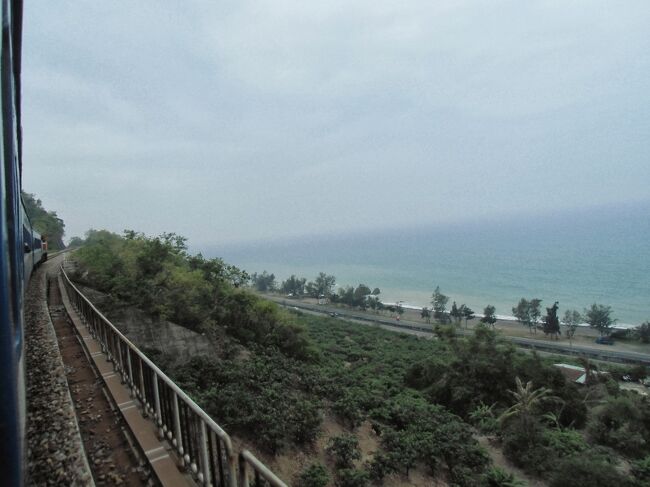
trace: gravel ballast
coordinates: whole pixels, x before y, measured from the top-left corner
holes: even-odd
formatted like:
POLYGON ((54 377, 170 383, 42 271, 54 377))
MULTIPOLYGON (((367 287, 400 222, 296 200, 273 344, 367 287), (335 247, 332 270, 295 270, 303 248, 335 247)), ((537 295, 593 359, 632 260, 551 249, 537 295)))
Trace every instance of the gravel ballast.
POLYGON ((48 310, 46 299, 46 280, 47 274, 55 275, 62 259, 62 254, 45 263, 33 274, 25 298, 25 316, 26 358, 25 362, 27 413, 26 417, 27 485, 94 485, 87 463, 62 361, 48 310))

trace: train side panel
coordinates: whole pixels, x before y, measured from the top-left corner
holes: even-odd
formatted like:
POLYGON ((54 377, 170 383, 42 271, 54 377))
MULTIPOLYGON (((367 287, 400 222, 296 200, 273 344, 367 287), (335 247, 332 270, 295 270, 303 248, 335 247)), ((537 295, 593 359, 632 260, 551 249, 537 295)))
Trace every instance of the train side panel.
POLYGON ((22 6, 20 1, 0 0, 2 11, 2 38, 0 62, 0 110, 2 118, 0 189, 0 395, 0 478, 3 485, 20 486, 24 484, 24 458, 25 408, 23 323, 24 263, 25 258, 20 197, 20 41, 22 6))

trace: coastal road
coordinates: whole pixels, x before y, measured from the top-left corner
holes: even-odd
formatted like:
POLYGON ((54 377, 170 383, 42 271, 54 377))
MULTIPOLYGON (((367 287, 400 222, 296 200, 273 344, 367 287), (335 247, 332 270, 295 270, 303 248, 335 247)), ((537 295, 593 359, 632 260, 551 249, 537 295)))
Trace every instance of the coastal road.
MULTIPOLYGON (((566 344, 555 343, 548 341, 503 335, 504 338, 510 341, 518 347, 563 355, 586 356, 592 359, 612 362, 632 364, 643 364, 650 367, 650 354, 591 347, 580 345, 567 346, 566 344)), ((335 313, 339 318, 373 324, 399 331, 420 335, 433 335, 432 326, 408 320, 397 321, 392 319, 388 319, 325 305, 317 305, 265 294, 263 298, 271 300, 287 308, 294 308, 299 310, 328 315, 335 313)), ((472 334, 471 330, 457 329, 458 334, 472 334)))

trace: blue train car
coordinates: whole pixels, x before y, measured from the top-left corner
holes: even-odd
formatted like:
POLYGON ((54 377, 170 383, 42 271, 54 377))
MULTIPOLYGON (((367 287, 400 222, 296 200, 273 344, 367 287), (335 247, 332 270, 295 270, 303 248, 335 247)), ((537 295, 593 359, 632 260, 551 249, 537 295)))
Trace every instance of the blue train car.
POLYGON ((2 130, 2 169, 0 173, 0 397, 0 477, 3 485, 19 486, 24 484, 25 432, 24 332, 24 317, 23 300, 26 283, 26 259, 31 258, 30 274, 33 267, 34 254, 33 250, 34 236, 29 221, 25 216, 20 197, 21 181, 21 126, 20 91, 22 18, 22 2, 17 0, 2 0, 2 39, 0 67, 2 130), (26 234, 28 228, 30 252, 26 252, 25 242, 26 234))

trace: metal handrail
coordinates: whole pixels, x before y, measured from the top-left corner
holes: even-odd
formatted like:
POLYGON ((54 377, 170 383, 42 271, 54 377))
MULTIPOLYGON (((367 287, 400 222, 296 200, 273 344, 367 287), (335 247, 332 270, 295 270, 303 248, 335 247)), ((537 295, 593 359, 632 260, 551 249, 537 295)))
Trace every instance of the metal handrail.
POLYGON ((250 487, 250 480, 248 469, 248 465, 253 471, 254 485, 255 487, 263 485, 262 478, 269 485, 272 487, 286 487, 288 486, 272 472, 250 452, 247 450, 243 450, 239 455, 239 487, 250 487))
MULTIPOLYGON (((79 290, 71 281, 62 265, 61 270, 63 281, 73 304, 86 324, 92 336, 100 342, 102 350, 113 364, 114 369, 122 375, 123 380, 130 388, 133 396, 140 400, 145 413, 152 414, 159 429, 159 434, 169 440, 179 456, 183 465, 189 468, 192 474, 203 486, 237 487, 237 477, 236 458, 229 435, 109 321, 79 290)), ((266 467, 258 462, 263 469, 269 471, 266 467)))

